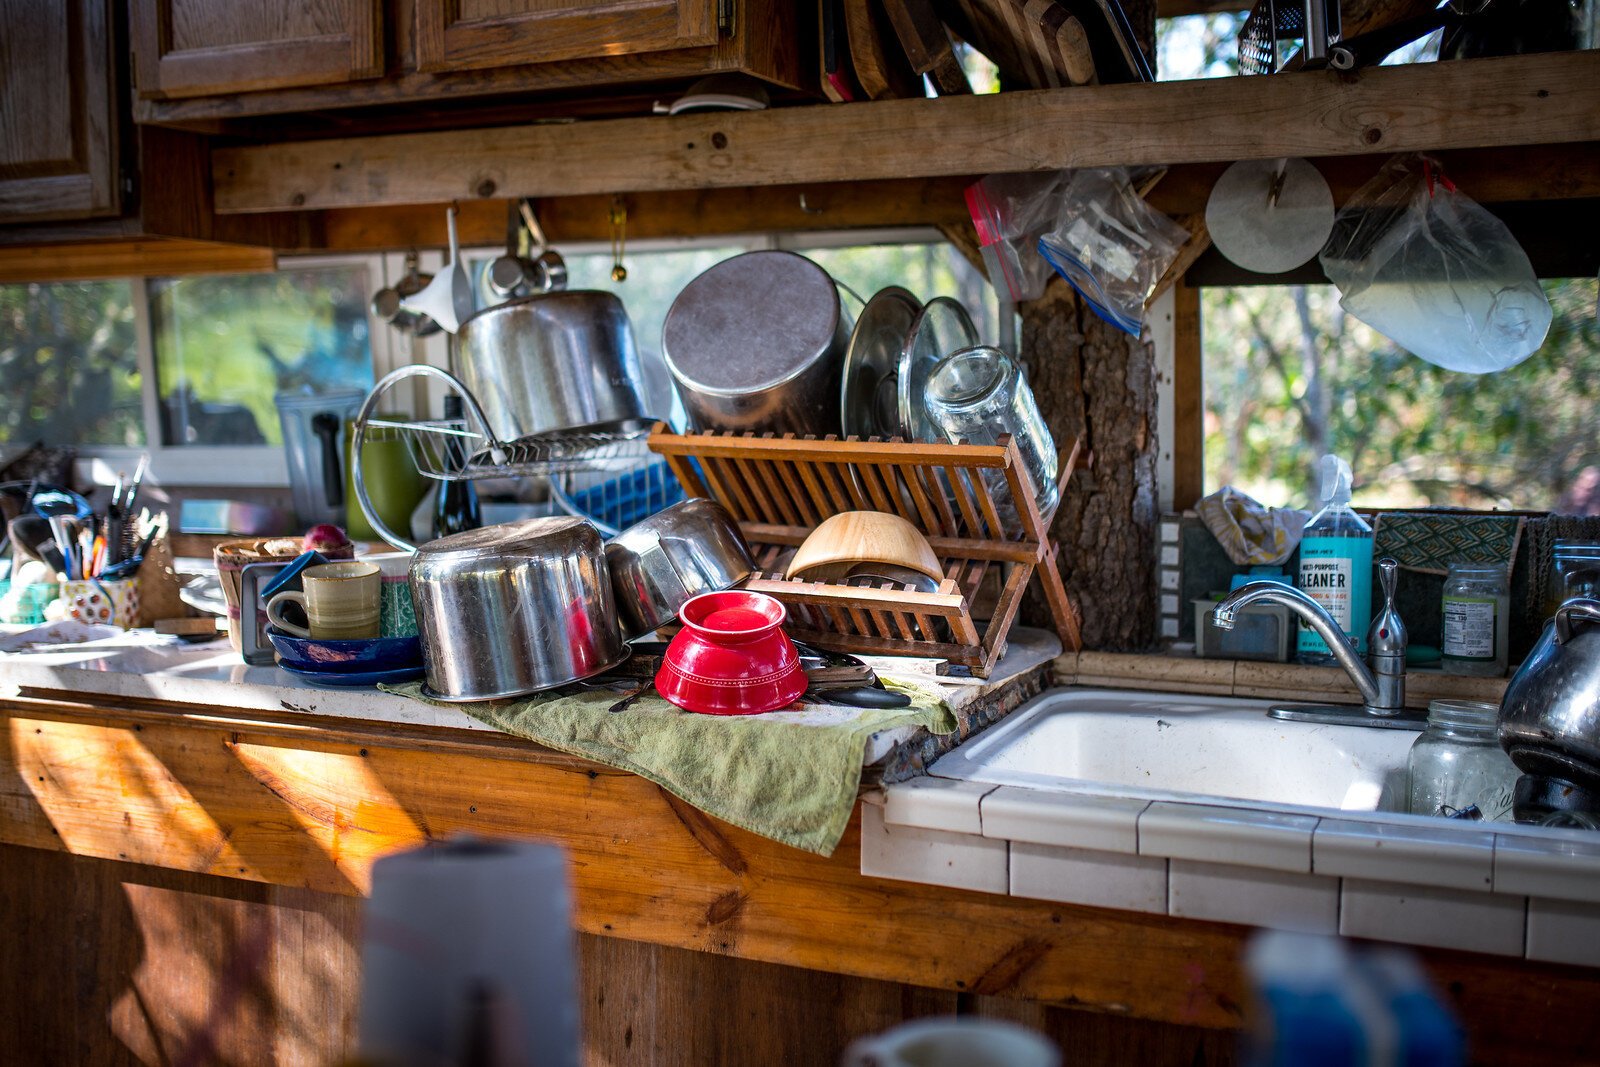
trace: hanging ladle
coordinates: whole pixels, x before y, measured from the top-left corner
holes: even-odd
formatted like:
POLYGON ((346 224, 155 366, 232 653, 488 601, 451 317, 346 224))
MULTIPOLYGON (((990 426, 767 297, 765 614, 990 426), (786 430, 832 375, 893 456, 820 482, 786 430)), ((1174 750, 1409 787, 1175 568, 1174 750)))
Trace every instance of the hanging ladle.
POLYGON ((423 290, 412 297, 404 298, 401 303, 402 309, 427 316, 448 332, 454 334, 464 320, 472 315, 475 309, 470 280, 461 259, 457 231, 457 207, 452 204, 447 213, 449 260, 444 267, 423 290))

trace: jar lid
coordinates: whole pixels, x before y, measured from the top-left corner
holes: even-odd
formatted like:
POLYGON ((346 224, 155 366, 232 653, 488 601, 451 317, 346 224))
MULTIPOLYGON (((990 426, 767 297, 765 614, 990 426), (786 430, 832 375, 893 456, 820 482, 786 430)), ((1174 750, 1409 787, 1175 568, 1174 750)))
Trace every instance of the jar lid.
POLYGON ((1437 699, 1430 702, 1428 708, 1428 721, 1430 725, 1436 724, 1445 726, 1484 729, 1493 729, 1497 725, 1500 708, 1499 704, 1455 699, 1437 699))
POLYGON ((1555 555, 1583 558, 1595 558, 1600 557, 1600 542, 1590 540, 1572 539, 1556 539, 1553 544, 1552 551, 1555 555))
POLYGON ((1451 561, 1447 567, 1451 575, 1492 575, 1498 577, 1505 577, 1507 570, 1506 563, 1462 562, 1451 561))

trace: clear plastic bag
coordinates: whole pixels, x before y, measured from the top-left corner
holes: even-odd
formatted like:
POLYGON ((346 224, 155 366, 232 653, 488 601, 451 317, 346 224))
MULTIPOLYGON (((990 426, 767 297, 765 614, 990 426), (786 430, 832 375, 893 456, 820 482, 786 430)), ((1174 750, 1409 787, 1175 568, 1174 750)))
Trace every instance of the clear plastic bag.
POLYGON ((1072 172, 993 174, 968 187, 965 194, 989 277, 1000 299, 1015 302, 1040 298, 1051 274, 1051 266, 1037 255, 1036 248, 1039 237, 1054 225, 1056 205, 1072 172))
POLYGON ((1145 202, 1134 190, 1129 172, 1123 168, 1096 168, 1074 171, 1061 193, 1055 228, 1041 237, 1037 246, 1043 258, 1078 290, 1101 318, 1137 337, 1142 330, 1145 304, 1160 277, 1173 262, 1190 233, 1145 202))
POLYGON ((1455 188, 1433 159, 1411 154, 1391 161, 1343 207, 1319 259, 1326 274, 1340 291, 1342 308, 1420 358, 1453 372, 1484 373, 1508 369, 1532 355, 1543 343, 1553 315, 1528 258, 1505 224, 1455 188))

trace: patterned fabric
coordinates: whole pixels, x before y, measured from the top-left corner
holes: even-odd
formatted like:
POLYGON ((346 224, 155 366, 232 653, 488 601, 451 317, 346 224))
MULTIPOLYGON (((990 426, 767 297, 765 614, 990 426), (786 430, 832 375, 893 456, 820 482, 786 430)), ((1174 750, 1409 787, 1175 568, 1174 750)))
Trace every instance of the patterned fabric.
POLYGON ((1384 512, 1376 516, 1374 558, 1392 557, 1404 568, 1419 572, 1445 575, 1451 562, 1499 564, 1512 568, 1525 522, 1522 516, 1494 515, 1460 512, 1384 512))
POLYGON ((1310 515, 1302 510, 1265 507, 1249 496, 1230 486, 1226 486, 1195 504, 1196 511, 1235 565, 1279 565, 1295 551, 1310 515))

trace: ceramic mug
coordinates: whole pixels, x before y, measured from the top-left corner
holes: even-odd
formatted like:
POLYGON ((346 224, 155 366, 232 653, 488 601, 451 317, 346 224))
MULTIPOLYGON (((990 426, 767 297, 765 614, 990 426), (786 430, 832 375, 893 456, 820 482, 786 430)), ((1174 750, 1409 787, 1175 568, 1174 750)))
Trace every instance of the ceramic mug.
POLYGON ((275 594, 268 603, 267 614, 270 622, 283 631, 299 637, 329 640, 369 639, 379 637, 381 574, 379 566, 366 560, 322 564, 306 568, 302 573, 303 592, 286 591, 275 594), (283 619, 282 606, 290 602, 300 603, 306 614, 309 630, 283 619))
POLYGON ((363 556, 361 561, 375 564, 380 570, 380 636, 385 637, 409 637, 418 635, 418 626, 409 583, 409 569, 413 554, 406 552, 393 552, 363 556))
POLYGON ((1054 1045, 1036 1031, 1001 1020, 963 1018, 934 1018, 912 1021, 875 1036, 859 1039, 846 1049, 840 1063, 846 1067, 1059 1067, 1062 1058, 1054 1045))

